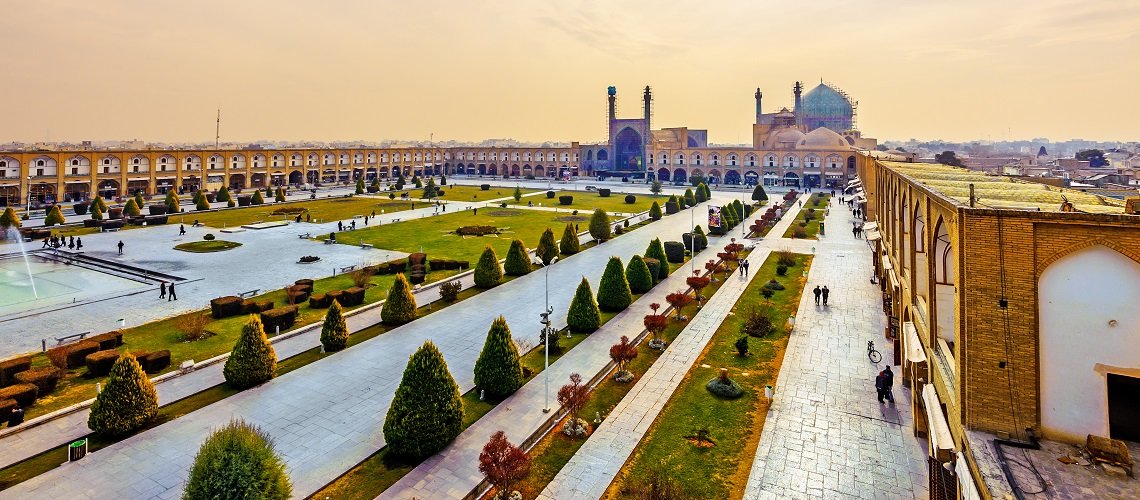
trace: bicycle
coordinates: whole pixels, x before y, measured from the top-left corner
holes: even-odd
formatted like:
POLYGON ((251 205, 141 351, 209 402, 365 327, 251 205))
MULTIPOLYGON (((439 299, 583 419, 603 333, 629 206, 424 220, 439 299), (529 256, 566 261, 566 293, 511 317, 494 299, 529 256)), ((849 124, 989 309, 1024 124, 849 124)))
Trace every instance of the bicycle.
POLYGON ((879 363, 882 358, 881 353, 875 349, 873 341, 868 341, 867 348, 867 353, 869 360, 873 363, 879 363))

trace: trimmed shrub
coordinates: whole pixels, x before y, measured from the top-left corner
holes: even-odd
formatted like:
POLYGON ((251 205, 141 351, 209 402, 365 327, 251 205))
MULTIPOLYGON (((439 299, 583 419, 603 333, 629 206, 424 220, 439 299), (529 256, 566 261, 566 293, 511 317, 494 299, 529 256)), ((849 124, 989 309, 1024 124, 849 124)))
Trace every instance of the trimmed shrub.
POLYGON ((358 178, 355 187, 355 194, 360 195, 365 193, 365 186, 363 178, 358 178))
POLYGON ((663 217, 662 210, 660 206, 657 201, 654 201, 651 206, 649 210, 649 217, 653 220, 659 220, 663 217))
POLYGON ((157 373, 169 366, 171 361, 171 354, 169 350, 161 350, 152 352, 138 358, 138 360, 144 371, 149 374, 157 373))
POLYGON ((241 314, 242 310, 242 299, 237 296, 225 296, 210 300, 211 309, 211 313, 214 319, 220 319, 241 314))
MULTIPOLYGON (((328 309, 322 327, 320 340, 325 352, 335 352, 346 348, 349 335, 340 304, 334 302, 328 309)), ((363 180, 358 181, 358 188, 363 190, 363 180)))
POLYGON ((726 399, 734 399, 743 395, 744 391, 735 381, 726 376, 722 376, 713 379, 706 383, 706 389, 715 396, 726 399))
POLYGON ((362 305, 365 299, 365 288, 361 287, 352 287, 342 291, 342 293, 338 299, 338 301, 342 306, 349 307, 362 305))
POLYGON ((663 247, 667 262, 672 263, 684 263, 685 248, 683 243, 678 241, 665 241, 663 247))
POLYGON ((210 203, 205 195, 199 194, 196 203, 196 209, 200 211, 209 210, 210 208, 210 203))
POLYGON ((203 236, 204 241, 212 241, 216 239, 216 238, 212 233, 208 233, 203 236))
POLYGON ((89 376, 103 376, 108 374, 114 364, 118 359, 120 355, 119 351, 115 349, 108 349, 89 354, 85 358, 85 363, 89 376))
POLYGON ((580 250, 580 241, 578 236, 574 229, 573 223, 567 223, 559 244, 559 252, 564 255, 572 255, 578 253, 580 250))
POLYGON ((658 259, 650 257, 642 257, 642 260, 647 267, 650 275, 653 279, 654 284, 659 281, 657 277, 661 272, 662 261, 658 259))
POLYGON ((773 279, 764 285, 764 287, 771 290, 776 291, 784 290, 786 288, 778 280, 773 279))
POLYGON ((35 401, 38 395, 38 390, 36 386, 31 384, 16 384, 0 389, 0 401, 9 400, 15 400, 20 407, 25 408, 32 405, 35 401))
POLYGON ((753 307, 745 316, 740 328, 740 333, 753 337, 762 338, 767 336, 775 331, 775 326, 767 315, 762 313, 753 307))
MULTIPOLYGON (((88 210, 88 205, 83 203, 77 203, 72 206, 73 212, 77 215, 85 215, 88 210)), ((0 218, 0 227, 10 227, 7 225, 3 224, 2 218, 0 218)))
MULTIPOLYGON (((16 215, 14 208, 8 207, 4 211, 2 215, 0 215, 0 227, 5 229, 14 227, 18 229, 21 225, 20 217, 16 215)), ((77 210, 76 214, 81 214, 77 210)), ((87 210, 84 207, 84 212, 87 210)))
POLYGON ((698 204, 708 201, 705 192, 702 188, 704 185, 703 183, 698 185, 696 189, 694 195, 695 200, 698 204))
POLYGON ((251 206, 252 195, 239 195, 237 198, 238 206, 240 207, 251 206))
POLYGON ((609 260, 599 285, 598 304, 601 309, 612 312, 624 310, 632 301, 632 296, 629 284, 626 277, 620 257, 613 256, 609 260))
POLYGON ((680 206, 680 202, 675 195, 671 195, 669 199, 665 202, 665 208, 666 214, 670 215, 678 213, 682 207, 680 206))
POLYGON ((229 192, 227 186, 222 186, 218 191, 215 196, 215 200, 219 202, 228 202, 232 200, 232 197, 229 192))
POLYGON ((26 357, 15 358, 0 362, 0 388, 15 383, 15 375, 20 372, 30 369, 31 363, 31 356, 24 356, 26 357))
POLYGON ((295 286, 302 286, 306 287, 306 291, 312 293, 314 286, 314 280, 310 279, 301 279, 295 281, 295 286))
POLYGON ((697 225, 694 229, 695 241, 695 248, 698 252, 705 249, 708 247, 708 238, 701 225, 697 225))
POLYGON ((417 306, 415 298, 411 292, 411 286, 403 274, 397 274, 389 290, 381 311, 381 319, 384 324, 392 326, 404 324, 415 319, 417 306))
POLYGON ((443 449, 461 432, 464 410, 458 386, 449 372, 443 356, 433 343, 428 341, 411 356, 386 416, 383 428, 383 434, 390 452, 397 456, 415 459, 428 457, 443 449))
POLYGON ((158 415, 158 401, 157 394, 153 385, 134 356, 128 353, 123 353, 114 364, 104 387, 91 407, 88 420, 88 428, 101 435, 114 436, 126 435, 144 426, 158 415))
POLYGON ((611 190, 608 188, 601 188, 597 190, 600 197, 609 197, 611 194, 611 190))
POLYGON ((333 299, 323 292, 318 294, 314 294, 309 297, 309 306, 316 309, 329 307, 333 299))
POLYGON ((635 255, 631 258, 626 270, 626 277, 631 292, 635 294, 644 293, 651 289, 654 284, 654 277, 640 255, 635 255))
POLYGON ((777 265, 775 269, 777 275, 781 276, 785 276, 787 272, 788 268, 787 266, 783 265, 777 265))
POLYGON ((578 286, 569 308, 567 316, 567 324, 572 331, 580 333, 589 333, 598 329, 601 324, 599 307, 595 299, 589 282, 583 277, 578 286))
POLYGON ((694 193, 692 189, 688 188, 684 193, 683 200, 686 207, 692 207, 696 205, 697 201, 694 193))
POLYGON ((250 205, 259 205, 264 203, 264 198, 260 190, 255 190, 250 200, 250 205))
POLYGON ((55 390, 56 386, 63 376, 64 372, 53 366, 39 367, 20 372, 15 375, 16 380, 20 383, 34 385, 37 389, 38 397, 46 396, 55 390))
POLYGON ((476 287, 485 289, 492 288, 499 285, 502 281, 503 275, 503 271, 499 263, 494 249, 488 245, 483 252, 478 262, 474 271, 474 282, 476 287))
POLYGON ((521 276, 527 274, 531 271, 530 258, 526 248, 521 240, 515 238, 512 242, 507 254, 503 268, 506 275, 515 276, 521 276))
POLYGON ((561 205, 571 205, 573 202, 573 196, 571 195, 562 195, 558 197, 559 203, 561 205))
POLYGON ((462 285, 457 281, 447 281, 449 282, 442 283, 439 288, 440 298, 446 302, 451 303, 455 302, 458 298, 458 296, 462 289, 462 285))
POLYGON ((286 500, 292 495, 292 489, 283 462, 276 453, 270 436, 255 426, 236 419, 224 427, 213 432, 202 445, 194 459, 183 495, 184 499, 244 498, 270 500, 286 500))
POLYGON ((285 191, 282 187, 278 187, 275 193, 275 202, 282 202, 286 201, 286 195, 285 191))
POLYGON ((325 294, 330 301, 330 307, 332 302, 340 303, 340 300, 343 294, 343 290, 333 290, 329 291, 325 294))
POLYGON ((172 214, 180 212, 180 202, 177 193, 172 189, 167 191, 164 202, 168 213, 172 214))
POLYGON ((631 194, 627 194, 624 198, 624 202, 628 204, 632 204, 636 202, 636 198, 635 196, 631 194))
POLYGON ((669 274, 669 266, 665 263, 669 261, 663 245, 659 238, 654 238, 649 244, 644 254, 645 257, 655 259, 661 264, 655 276, 658 282, 667 278, 669 274))
POLYGON ((750 348, 747 334, 739 338, 734 344, 738 356, 743 357, 748 355, 750 348))
MULTIPOLYGON (((103 212, 96 207, 92 206, 90 216, 90 220, 99 221, 103 220, 104 216, 103 217, 103 212)), ((86 222, 85 225, 86 228, 86 222)))
POLYGON ((608 215, 603 209, 595 209, 591 217, 589 224, 589 232, 596 241, 601 242, 608 240, 611 236, 611 229, 608 215))
POLYGON ((483 191, 487 191, 489 190, 491 186, 488 184, 482 184, 481 183, 480 188, 483 191))
POLYGON ((59 205, 53 205, 48 211, 43 225, 48 226, 64 224, 66 222, 59 205))
POLYGON ((552 230, 548 227, 542 234, 535 252, 543 264, 544 265, 549 265, 558 254, 558 249, 555 243, 554 236, 552 230))
POLYGON ((474 383, 480 390, 485 390, 487 395, 497 399, 503 398, 515 392, 524 383, 519 351, 513 340, 507 323, 501 314, 492 324, 488 333, 482 350, 474 366, 474 383))
POLYGON ((274 348, 268 341, 260 319, 255 315, 250 315, 247 323, 243 328, 241 334, 224 366, 223 373, 226 382, 237 389, 244 389, 255 386, 269 380, 275 376, 276 366, 276 356, 274 348))
POLYGON ((102 196, 97 195, 91 202, 91 207, 92 211, 97 207, 101 213, 105 213, 108 211, 109 207, 105 201, 102 196))
POLYGON ((545 193, 546 197, 546 198, 551 199, 555 198, 556 194, 555 191, 548 191, 545 193))
MULTIPOLYGON (((241 314, 258 314, 273 309, 273 301, 268 301, 258 302, 251 299, 244 299, 241 304, 241 314)), ((293 287, 287 287, 287 293, 293 287)))

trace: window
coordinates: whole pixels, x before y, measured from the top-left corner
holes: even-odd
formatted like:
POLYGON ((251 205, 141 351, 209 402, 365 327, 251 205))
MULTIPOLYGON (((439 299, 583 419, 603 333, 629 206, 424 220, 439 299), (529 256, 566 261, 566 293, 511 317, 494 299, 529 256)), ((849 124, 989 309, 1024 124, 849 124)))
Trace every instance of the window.
MULTIPOLYGON (((37 160, 35 164, 39 167, 45 166, 45 161, 43 160, 37 160)), ((41 173, 40 175, 42 175, 41 173)), ((42 170, 41 171, 42 173, 42 170)))
POLYGON ((0 168, 6 168, 7 166, 7 162, 5 161, 0 161, 0 168))
POLYGON ((79 165, 79 160, 77 159, 73 159, 71 163, 74 167, 75 166, 79 165))
POLYGON ((110 173, 110 167, 106 167, 105 165, 103 173, 110 173))
POLYGON ((134 158, 133 160, 133 164, 137 164, 136 165, 140 163, 140 159, 138 158, 134 158))
POLYGON ((106 159, 104 159, 103 162, 104 165, 109 165, 111 164, 111 160, 108 158, 106 159))
POLYGON ((71 175, 77 175, 79 174, 79 170, 77 167, 73 167, 71 170, 71 175))
POLYGON ((132 168, 132 172, 137 173, 139 172, 139 166, 137 165, 133 165, 132 168))
MULTIPOLYGON (((0 178, 6 177, 6 170, 0 170, 0 178)), ((3 162, 0 162, 0 166, 2 166, 3 162)))
MULTIPOLYGON (((38 168, 36 171, 36 176, 43 176, 44 174, 44 169, 42 168, 38 168)), ((43 161, 39 162, 42 163, 42 162, 43 161)))

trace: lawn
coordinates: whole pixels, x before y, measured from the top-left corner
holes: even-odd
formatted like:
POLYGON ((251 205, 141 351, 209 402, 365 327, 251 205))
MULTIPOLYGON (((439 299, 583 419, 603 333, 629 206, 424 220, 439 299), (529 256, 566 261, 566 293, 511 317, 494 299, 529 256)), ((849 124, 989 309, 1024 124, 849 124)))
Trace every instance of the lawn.
POLYGON ((785 325, 788 316, 795 313, 805 282, 801 272, 811 264, 811 256, 794 254, 796 264, 783 276, 776 276, 777 256, 775 252, 756 270, 757 274, 682 381, 622 469, 607 493, 610 498, 634 494, 644 479, 658 473, 669 480, 685 498, 742 498, 767 410, 764 386, 774 385, 788 337, 785 325), (777 330, 763 338, 749 338, 750 355, 743 357, 737 355, 734 344, 742 335, 741 327, 752 310, 768 316, 777 330), (704 385, 716 377, 721 367, 727 368, 731 377, 745 390, 742 397, 729 400, 713 396, 704 385), (786 290, 776 291, 769 304, 759 295, 763 285, 773 278, 785 286, 786 290), (699 429, 707 429, 712 444, 697 445, 694 436, 699 429))
POLYGON ((475 215, 469 210, 442 215, 409 220, 338 233, 337 240, 339 244, 358 245, 362 242, 370 243, 377 248, 397 250, 412 253, 422 251, 430 256, 469 261, 473 267, 487 244, 491 245, 500 259, 505 258, 512 239, 521 239, 528 249, 533 249, 537 244, 544 230, 549 227, 554 233, 556 243, 560 238, 567 222, 576 222, 584 232, 587 228, 589 214, 575 215, 536 210, 483 207, 475 215), (484 236, 461 236, 454 233, 459 226, 493 225, 501 230, 501 234, 484 236))
POLYGON ((299 202, 267 204, 201 213, 189 211, 169 216, 169 224, 192 223, 196 220, 205 225, 218 228, 239 226, 253 223, 286 220, 294 221, 298 214, 302 214, 303 221, 306 210, 312 219, 325 221, 350 219, 356 215, 370 215, 374 210, 377 214, 411 209, 411 203, 406 201, 390 200, 362 197, 341 197, 299 202))
MULTIPOLYGON (((482 202, 494 199, 507 198, 512 197, 514 193, 514 187, 492 185, 488 191, 481 190, 480 186, 476 185, 449 185, 445 186, 438 186, 444 191, 444 195, 438 198, 445 201, 457 201, 482 202)), ((406 189, 399 192, 409 192, 410 196, 418 197, 422 196, 422 189, 408 189, 405 185, 406 189)), ((521 188, 521 192, 525 194, 536 192, 538 190, 521 188)))
POLYGON ((198 241, 180 244, 175 246, 174 249, 187 252, 198 253, 205 253, 225 251, 242 246, 240 243, 222 240, 210 240, 206 241, 198 241))
POLYGON ((653 201, 657 201, 664 211, 664 202, 669 198, 640 193, 635 195, 636 203, 630 204, 625 202, 626 193, 613 192, 609 197, 601 197, 597 192, 583 191, 555 191, 555 198, 549 198, 545 195, 535 196, 524 198, 517 203, 512 200, 511 204, 527 205, 528 203, 568 210, 592 211, 598 207, 610 213, 618 212, 625 213, 638 213, 649 209, 653 201), (563 205, 559 203, 558 196, 573 196, 573 203, 569 205, 563 205))
POLYGON ((806 204, 797 215, 796 218, 784 233, 783 237, 788 238, 795 238, 795 228, 803 228, 805 232, 804 238, 811 239, 818 239, 819 225, 829 204, 830 195, 822 193, 816 193, 811 196, 806 204), (808 220, 809 212, 812 218, 808 220))

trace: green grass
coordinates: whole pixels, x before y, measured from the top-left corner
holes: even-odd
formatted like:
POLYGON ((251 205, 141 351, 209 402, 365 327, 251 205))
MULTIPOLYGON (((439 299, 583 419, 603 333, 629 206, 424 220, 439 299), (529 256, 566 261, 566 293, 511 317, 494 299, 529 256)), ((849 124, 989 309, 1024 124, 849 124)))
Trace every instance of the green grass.
POLYGON ((773 253, 757 271, 755 277, 693 365, 634 451, 607 493, 608 497, 623 497, 631 494, 641 480, 656 472, 668 477, 681 491, 686 498, 742 498, 766 412, 763 387, 774 383, 787 340, 786 319, 796 311, 805 281, 800 272, 812 262, 810 255, 796 255, 797 265, 784 277, 775 274, 777 256, 773 253), (740 326, 753 308, 770 316, 778 331, 765 338, 750 338, 750 355, 744 358, 737 355, 733 344, 741 337, 740 326), (704 384, 716 377, 721 367, 727 368, 730 377, 745 389, 744 396, 731 400, 719 399, 708 392, 704 384), (775 293, 769 305, 760 295, 761 286, 772 279, 778 279, 787 289, 775 293), (696 447, 690 437, 700 428, 707 428, 714 447, 696 447))
POLYGON ((222 240, 211 240, 207 241, 199 241, 180 244, 175 246, 174 249, 187 252, 198 253, 205 253, 225 251, 242 246, 240 243, 222 240))
POLYGON ((576 216, 566 213, 510 208, 484 207, 478 209, 477 216, 469 210, 429 217, 338 233, 337 240, 339 244, 358 245, 364 241, 380 248, 411 252, 423 251, 430 256, 469 261, 473 267, 486 245, 492 246, 499 258, 504 258, 512 240, 521 239, 529 250, 537 245, 543 231, 549 227, 554 231, 556 241, 560 238, 567 221, 576 222, 583 231, 587 229, 589 213, 576 216), (453 233, 458 227, 471 225, 488 225, 500 228, 502 233, 496 236, 464 237, 453 233))
POLYGON ((799 212, 795 219, 785 232, 783 237, 788 238, 793 238, 795 229, 802 223, 806 222, 805 231, 807 239, 818 239, 819 225, 829 204, 830 195, 821 193, 817 193, 810 196, 809 200, 799 212), (808 221, 805 217, 809 210, 814 210, 814 216, 812 220, 808 221), (818 205, 814 204, 816 200, 820 201, 818 205))
MULTIPOLYGON (((649 209, 653 201, 658 201, 664 211, 664 202, 669 198, 661 196, 654 197, 650 194, 639 193, 635 194, 636 200, 634 204, 624 203, 625 193, 614 192, 608 197, 601 197, 597 192, 585 191, 555 191, 555 198, 548 198, 544 195, 525 198, 518 202, 519 205, 526 205, 532 203, 537 206, 553 207, 561 209, 585 211, 592 212, 595 208, 600 208, 610 213, 618 212, 625 213, 638 213, 649 209), (565 195, 573 196, 573 203, 569 205, 563 205, 559 203, 558 197, 565 195)), ((516 204, 512 199, 511 204, 516 204)))
MULTIPOLYGON (((500 186, 492 185, 490 189, 486 191, 481 190, 479 185, 449 185, 439 187, 444 190, 444 195, 438 198, 445 201, 457 201, 480 202, 496 199, 512 197, 514 193, 514 187, 508 186, 500 186)), ((409 192, 410 196, 420 197, 423 193, 422 189, 407 189, 398 192, 409 192)), ((530 193, 536 192, 538 190, 522 188, 521 191, 524 195, 530 193)))
POLYGON ((192 223, 196 220, 205 225, 218 228, 239 226, 259 222, 267 222, 285 220, 292 221, 301 213, 303 221, 306 210, 311 218, 325 221, 351 219, 354 215, 369 215, 374 211, 379 215, 382 211, 389 212, 407 210, 411 208, 411 202, 363 197, 340 197, 288 203, 273 203, 201 213, 188 210, 184 213, 174 214, 169 217, 169 224, 192 223))

